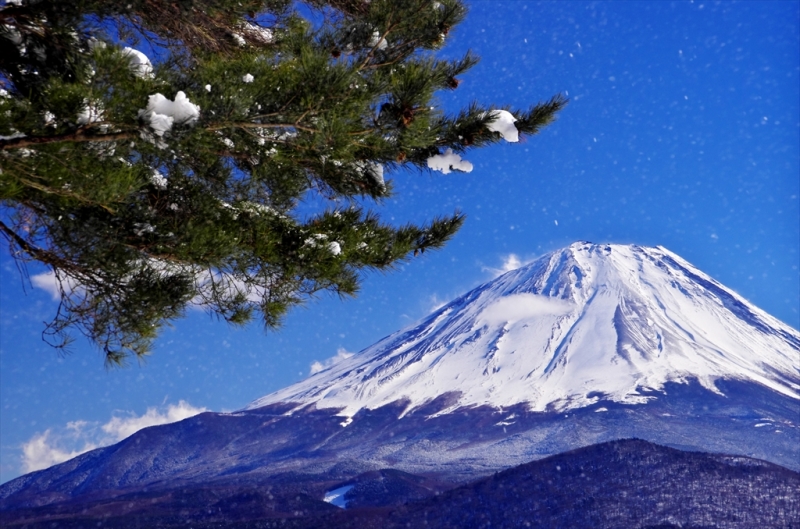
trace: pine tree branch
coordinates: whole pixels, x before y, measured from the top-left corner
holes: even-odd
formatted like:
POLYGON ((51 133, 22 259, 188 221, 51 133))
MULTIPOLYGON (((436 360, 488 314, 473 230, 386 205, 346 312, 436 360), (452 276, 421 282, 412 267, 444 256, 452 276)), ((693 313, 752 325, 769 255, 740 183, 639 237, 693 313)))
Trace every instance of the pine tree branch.
POLYGON ((116 213, 112 208, 87 199, 76 193, 70 192, 66 190, 58 190, 38 183, 28 179, 19 177, 19 180, 22 184, 47 194, 52 194, 71 198, 84 203, 101 208, 112 214, 116 213))
MULTIPOLYGON (((380 37, 377 44, 370 50, 365 60, 357 69, 358 71, 366 69, 377 69, 383 67, 392 65, 403 61, 415 51, 419 44, 416 40, 404 43, 405 50, 400 52, 395 59, 384 63, 374 64, 369 64, 380 44, 381 39, 385 39, 387 35, 395 29, 400 24, 392 22, 391 14, 387 19, 387 30, 380 37)), ((425 8, 429 7, 426 2, 420 2, 416 10, 412 15, 417 15, 425 8)))
MULTIPOLYGON (((34 173, 28 171, 24 164, 17 163, 12 159, 6 161, 13 166, 13 170, 27 174, 30 178, 11 173, 21 184, 46 194, 54 195, 71 198, 79 202, 102 208, 112 214, 116 213, 113 209, 103 204, 88 199, 77 193, 73 192, 66 188, 56 189, 38 182, 39 177, 34 173)), ((57 157, 49 156, 57 163, 62 163, 67 170, 70 168, 57 157)), ((30 207, 25 201, 21 201, 24 203, 30 207)))
POLYGON ((87 134, 85 130, 79 130, 75 132, 65 134, 50 136, 34 136, 30 137, 26 136, 7 140, 0 140, 0 151, 23 148, 53 143, 59 143, 68 142, 72 143, 87 142, 105 142, 114 141, 132 138, 138 135, 139 129, 106 134, 101 134, 97 135, 87 134))
POLYGON ((37 247, 30 243, 19 235, 4 223, 0 220, 0 229, 9 241, 13 241, 18 246, 25 252, 36 260, 40 261, 54 267, 67 270, 76 269, 74 265, 49 251, 37 247))
POLYGON ((359 68, 359 70, 375 70, 386 67, 394 65, 402 62, 408 58, 412 54, 416 47, 416 43, 405 43, 406 50, 404 50, 400 53, 393 59, 389 61, 381 63, 371 64, 365 65, 359 68))
MULTIPOLYGON (((382 41, 385 41, 386 36, 395 28, 396 24, 392 22, 392 17, 393 16, 389 15, 386 22, 387 28, 385 32, 376 39, 376 43, 368 53, 364 60, 360 66, 356 68, 356 71, 360 71, 366 68, 374 57, 374 53, 378 50, 382 41)), ((388 46, 388 41, 386 41, 386 42, 388 46)))
POLYGON ((246 122, 232 122, 205 127, 204 130, 209 131, 218 131, 232 128, 251 129, 267 129, 271 128, 286 129, 292 128, 313 133, 319 133, 319 130, 296 123, 267 123, 269 124, 246 122))
MULTIPOLYGON (((9 150, 54 143, 105 142, 121 140, 137 137, 142 128, 137 130, 122 131, 115 133, 94 135, 88 134, 84 131, 79 131, 62 135, 22 137, 6 140, 0 140, 0 151, 9 150)), ((319 130, 296 123, 270 123, 234 122, 204 127, 205 131, 215 131, 233 128, 250 129, 268 129, 272 128, 283 129, 293 128, 313 133, 321 132, 319 130)))
MULTIPOLYGON (((54 271, 62 295, 58 313, 44 334, 59 347, 69 338, 65 331, 76 329, 105 352, 108 365, 147 353, 161 326, 181 316, 188 305, 197 304, 229 322, 243 323, 259 311, 267 328, 276 327, 289 309, 321 290, 349 296, 358 290, 362 270, 389 270, 417 254, 443 246, 464 222, 461 213, 415 225, 398 226, 380 222, 377 215, 339 206, 391 196, 391 181, 382 182, 377 167, 391 171, 406 166, 427 170, 427 159, 449 146, 458 152, 499 142, 501 137, 488 129, 490 107, 473 106, 450 119, 433 98, 436 91, 458 87, 456 76, 477 62, 468 53, 462 60, 435 60, 432 56, 467 12, 463 1, 265 0, 80 0, 67 2, 29 0, 0 10, 0 22, 19 32, 27 49, 44 52, 21 54, 5 40, 9 53, 0 53, 0 85, 13 100, 2 130, 23 132, 29 136, 0 138, 4 204, 13 214, 0 217, 0 231, 18 265, 37 260, 54 271), (161 137, 145 117, 135 118, 143 98, 157 90, 170 93, 181 87, 204 108, 196 124, 180 123, 161 137), (142 79, 131 58, 116 48, 138 41, 165 52, 156 77, 142 79), (81 125, 63 118, 57 122, 70 128, 50 129, 45 108, 64 118, 82 111, 104 104, 109 117, 81 125), (305 218, 301 204, 307 194, 330 202, 336 210, 305 218), (252 71, 260 81, 246 88, 226 83, 231 67, 238 75, 252 71), (223 80, 222 102, 196 88, 223 80), (308 19, 300 5, 320 10, 325 22, 308 19), (269 33, 251 29, 259 26, 255 13, 270 19, 269 33), (114 48, 103 51, 90 41, 95 35, 114 48), (269 90, 272 85, 292 87, 275 95, 269 90), (117 23, 117 38, 109 37, 109 24, 117 23), (231 148, 220 142, 226 135, 236 142, 231 148)), ((553 100, 524 112, 513 111, 520 134, 535 134, 564 104, 553 100)))

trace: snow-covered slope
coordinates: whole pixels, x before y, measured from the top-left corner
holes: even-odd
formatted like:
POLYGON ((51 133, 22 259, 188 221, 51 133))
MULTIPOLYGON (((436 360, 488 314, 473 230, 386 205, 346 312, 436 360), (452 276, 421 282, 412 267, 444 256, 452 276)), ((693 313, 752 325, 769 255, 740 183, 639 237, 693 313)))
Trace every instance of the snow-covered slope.
POLYGON ((300 408, 313 403, 318 408, 342 408, 340 415, 352 416, 362 408, 373 409, 402 398, 408 401, 407 411, 446 393, 457 396, 446 411, 470 405, 508 406, 526 402, 531 410, 567 410, 591 405, 599 400, 643 404, 668 382, 687 383, 692 380, 717 393, 716 380, 723 379, 757 383, 792 399, 800 399, 800 333, 762 311, 665 248, 575 243, 481 286, 436 311, 423 322, 388 337, 348 359, 301 382, 252 402, 248 410, 279 402, 296 402, 300 408))

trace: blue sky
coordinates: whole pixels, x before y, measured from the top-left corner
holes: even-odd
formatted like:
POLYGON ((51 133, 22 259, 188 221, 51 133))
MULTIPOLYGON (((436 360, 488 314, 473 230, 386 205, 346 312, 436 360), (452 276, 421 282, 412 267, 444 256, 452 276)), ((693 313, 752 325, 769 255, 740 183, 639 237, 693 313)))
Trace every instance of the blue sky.
POLYGON ((5 247, 0 252, 0 482, 21 474, 23 451, 42 461, 115 440, 143 424, 178 418, 197 409, 231 410, 307 376, 312 363, 359 350, 424 316, 432 308, 495 276, 507 263, 525 261, 578 240, 666 246, 763 309, 796 328, 800 327, 800 51, 800 1, 550 2, 484 0, 470 2, 471 14, 452 34, 442 56, 460 56, 468 47, 483 58, 455 92, 440 95, 443 107, 454 110, 474 100, 523 107, 561 92, 572 100, 554 124, 525 143, 500 145, 465 155, 475 166, 471 174, 393 174, 397 196, 381 207, 384 215, 399 222, 421 221, 459 208, 469 216, 465 227, 445 250, 418 258, 389 275, 370 274, 358 299, 343 301, 327 295, 289 315, 282 331, 265 335, 257 324, 240 331, 197 311, 165 331, 150 358, 141 365, 106 371, 99 351, 79 340, 68 357, 60 357, 41 340, 42 323, 53 316, 57 304, 47 292, 23 284, 5 247))

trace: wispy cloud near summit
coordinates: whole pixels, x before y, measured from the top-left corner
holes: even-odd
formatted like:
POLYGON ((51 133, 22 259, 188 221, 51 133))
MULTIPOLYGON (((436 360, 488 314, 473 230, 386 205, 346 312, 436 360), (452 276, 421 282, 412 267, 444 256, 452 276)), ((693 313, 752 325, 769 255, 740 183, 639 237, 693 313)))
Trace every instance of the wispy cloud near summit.
POLYGON ((341 347, 337 349, 337 354, 321 362, 320 361, 316 361, 311 364, 310 369, 309 376, 313 375, 326 369, 350 357, 354 354, 341 347))

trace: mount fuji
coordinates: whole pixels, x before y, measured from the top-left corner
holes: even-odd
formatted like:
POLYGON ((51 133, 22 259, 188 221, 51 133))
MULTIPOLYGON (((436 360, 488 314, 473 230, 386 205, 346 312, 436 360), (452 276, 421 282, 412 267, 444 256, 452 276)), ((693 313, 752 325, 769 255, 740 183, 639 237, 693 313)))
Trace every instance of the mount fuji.
MULTIPOLYGON (((520 464, 615 439, 635 438, 680 449, 757 458, 800 471, 800 333, 757 308, 665 248, 579 242, 550 254, 464 294, 418 323, 305 380, 257 400, 236 413, 204 413, 177 423, 147 428, 113 446, 98 449, 51 468, 26 475, 0 486, 0 510, 34 519, 42 513, 107 513, 110 505, 167 505, 181 491, 215 489, 217 496, 234 497, 243 490, 268 490, 270 499, 286 493, 288 506, 307 498, 313 511, 327 493, 353 487, 392 483, 396 502, 419 498, 520 464)), ((194 496, 198 509, 207 509, 210 500, 194 496)))
POLYGON ((373 409, 403 398, 409 411, 447 393, 454 395, 441 414, 466 406, 491 406, 498 409, 523 403, 531 411, 564 411, 588 406, 603 400, 637 405, 658 398, 651 394, 671 382, 685 384, 693 379, 710 392, 721 394, 715 380, 753 382, 789 398, 800 399, 800 334, 742 299, 665 248, 576 243, 486 284, 440 308, 419 325, 386 338, 354 356, 302 382, 255 401, 247 408, 254 409, 277 402, 296 402, 298 407, 341 408, 340 414, 348 418, 364 408, 373 409))

